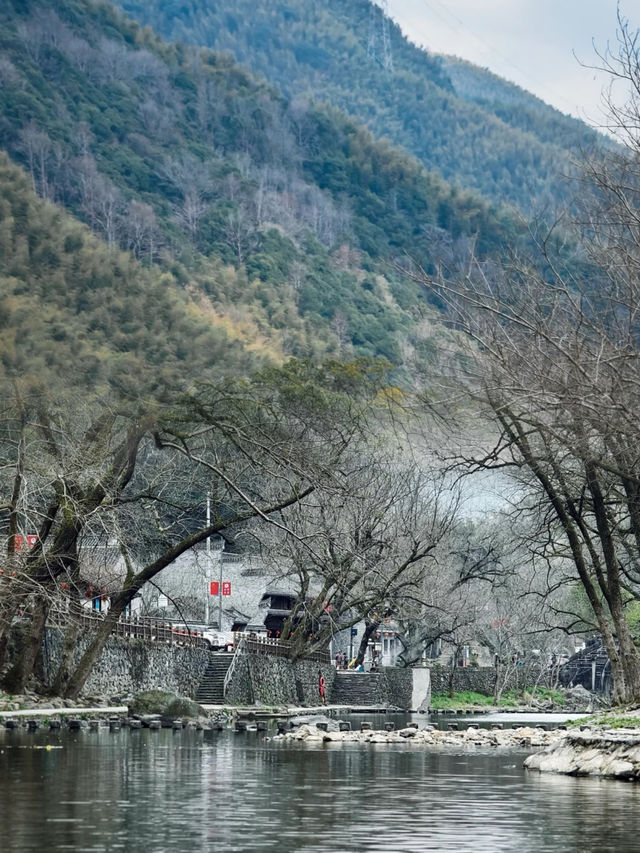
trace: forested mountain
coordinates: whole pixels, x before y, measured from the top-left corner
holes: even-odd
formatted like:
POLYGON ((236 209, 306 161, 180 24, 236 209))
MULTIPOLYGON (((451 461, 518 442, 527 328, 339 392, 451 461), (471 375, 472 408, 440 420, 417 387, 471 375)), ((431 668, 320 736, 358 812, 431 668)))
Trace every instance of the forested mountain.
POLYGON ((130 254, 111 249, 61 209, 37 197, 27 176, 0 154, 0 374, 21 384, 21 394, 31 387, 57 394, 61 388, 73 389, 79 406, 84 398, 114 394, 120 399, 177 392, 195 377, 218 378, 226 365, 241 369, 249 366, 249 358, 239 344, 228 341, 223 330, 212 326, 171 276, 156 269, 145 269, 130 254))
MULTIPOLYGON (((442 56, 443 67, 452 83, 456 95, 471 103, 479 105, 482 109, 493 114, 506 124, 533 135, 540 141, 564 149, 578 157, 580 149, 594 142, 596 137, 581 121, 561 113, 521 87, 502 78, 488 70, 454 56, 442 56)), ((607 138, 597 136, 598 146, 609 145, 607 138)))
POLYGON ((525 92, 471 66, 432 55, 409 42, 393 22, 387 22, 389 51, 385 52, 382 11, 367 0, 327 0, 323 3, 295 0, 118 0, 124 9, 168 38, 230 51, 239 61, 260 72, 291 98, 324 100, 347 111, 379 136, 385 136, 415 154, 429 169, 435 169, 456 185, 477 190, 491 200, 516 204, 526 214, 566 203, 572 189, 557 176, 571 170, 571 153, 594 144, 597 136, 582 123, 559 113, 525 92))
POLYGON ((410 255, 428 268, 436 257, 465 255, 471 242, 480 255, 497 254, 524 229, 505 211, 430 174, 416 159, 370 133, 333 108, 287 101, 278 91, 236 65, 229 56, 163 42, 149 30, 121 17, 109 4, 82 0, 11 0, 0 8, 0 145, 30 173, 34 189, 46 199, 65 206, 82 219, 113 249, 129 249, 142 265, 160 267, 191 294, 192 303, 217 326, 246 345, 273 356, 372 355, 399 363, 406 348, 434 345, 415 336, 416 323, 430 314, 421 289, 395 273, 392 261, 410 255))

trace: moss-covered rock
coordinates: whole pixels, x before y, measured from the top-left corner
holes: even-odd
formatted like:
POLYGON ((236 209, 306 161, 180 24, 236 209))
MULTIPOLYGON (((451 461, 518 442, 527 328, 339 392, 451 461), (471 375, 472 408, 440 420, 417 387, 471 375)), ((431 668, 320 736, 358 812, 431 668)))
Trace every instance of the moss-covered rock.
POLYGON ((136 694, 132 702, 129 706, 129 713, 140 715, 157 714, 167 717, 177 718, 206 716, 206 712, 195 702, 186 697, 168 691, 156 690, 151 690, 136 694))
POLYGON ((170 716, 176 718, 182 718, 187 717, 192 718, 201 717, 206 717, 206 711, 194 701, 182 696, 176 696, 169 704, 165 712, 165 716, 170 716))

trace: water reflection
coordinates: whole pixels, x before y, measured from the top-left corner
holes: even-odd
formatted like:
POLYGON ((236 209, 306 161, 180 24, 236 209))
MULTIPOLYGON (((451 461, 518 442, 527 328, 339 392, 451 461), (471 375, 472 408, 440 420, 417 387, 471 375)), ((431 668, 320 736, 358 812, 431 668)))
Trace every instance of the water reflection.
POLYGON ((574 850, 625 853, 638 850, 640 788, 631 784, 528 774, 522 768, 522 751, 434 752, 408 746, 304 746, 265 740, 263 734, 126 731, 115 733, 103 730, 73 734, 0 732, 0 849, 5 853, 41 851, 127 851, 143 853, 228 851, 232 853, 329 853, 364 853, 372 850, 495 853, 545 853, 574 850))

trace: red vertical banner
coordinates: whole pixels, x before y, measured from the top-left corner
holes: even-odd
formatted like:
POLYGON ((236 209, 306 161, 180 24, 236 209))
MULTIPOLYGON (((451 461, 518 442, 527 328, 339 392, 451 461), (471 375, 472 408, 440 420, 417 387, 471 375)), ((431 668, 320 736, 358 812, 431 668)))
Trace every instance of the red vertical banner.
POLYGON ((14 537, 14 551, 18 552, 34 548, 38 538, 37 534, 30 534, 26 536, 16 534, 14 537))
POLYGON ((219 582, 217 581, 213 581, 211 582, 210 583, 210 589, 209 594, 212 596, 218 596, 219 594, 219 582))
POLYGON ((227 596, 231 595, 231 582, 224 582, 223 580, 222 587, 222 594, 223 596, 227 596))

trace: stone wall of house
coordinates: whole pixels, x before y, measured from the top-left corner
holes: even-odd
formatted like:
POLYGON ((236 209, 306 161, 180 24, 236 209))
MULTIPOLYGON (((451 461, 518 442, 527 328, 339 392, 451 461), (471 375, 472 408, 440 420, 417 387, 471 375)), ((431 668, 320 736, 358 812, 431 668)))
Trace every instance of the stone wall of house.
MULTIPOLYGON (((107 643, 97 663, 88 679, 83 692, 87 695, 115 696, 153 689, 162 689, 193 697, 206 669, 209 652, 205 649, 147 643, 141 640, 130 640, 111 638, 107 643)), ((55 629, 47 629, 43 651, 44 675, 47 683, 52 683, 59 667, 62 643, 62 633, 55 629)), ((89 636, 82 637, 76 649, 75 660, 79 660, 87 645, 89 636)))

